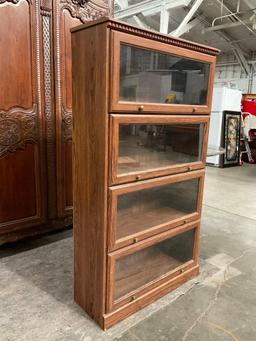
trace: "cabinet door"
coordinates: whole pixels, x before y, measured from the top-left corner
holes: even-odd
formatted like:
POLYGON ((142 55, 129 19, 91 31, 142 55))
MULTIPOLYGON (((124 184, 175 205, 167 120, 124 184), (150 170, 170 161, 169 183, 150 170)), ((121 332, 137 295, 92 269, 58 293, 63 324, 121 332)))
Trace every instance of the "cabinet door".
POLYGON ((46 196, 44 179, 45 161, 43 143, 44 139, 43 132, 43 123, 44 115, 42 103, 43 91, 41 91, 41 62, 39 46, 41 36, 39 23, 40 19, 39 15, 40 9, 38 0, 32 1, 23 0, 17 1, 8 1, 2 0, 0 4, 0 30, 1 34, 0 43, 0 162, 0 242, 5 240, 5 236, 13 232, 36 225, 42 224, 46 220, 45 200, 46 196))
POLYGON ((117 251, 109 255, 109 267, 108 271, 109 281, 109 286, 108 309, 110 311, 130 302, 135 300, 144 294, 174 277, 179 275, 197 265, 198 261, 198 251, 199 223, 195 222, 168 232, 159 235, 144 242, 139 243, 135 246, 131 246, 117 251))
POLYGON ((182 174, 149 180, 143 181, 138 183, 116 186, 110 188, 109 193, 110 204, 109 211, 109 246, 110 250, 116 249, 131 244, 158 233, 200 218, 202 198, 202 193, 204 177, 204 171, 197 171, 186 174, 182 174))
POLYGON ((164 112, 187 113, 194 114, 205 113, 209 113, 211 108, 212 88, 215 64, 215 57, 210 55, 163 43, 119 32, 113 32, 112 39, 113 37, 112 51, 113 55, 112 62, 112 85, 111 108, 112 111, 154 112, 159 113, 164 112))
POLYGON ((209 116, 174 116, 152 115, 148 116, 142 115, 111 115, 110 158, 110 184, 115 184, 150 178, 165 175, 190 171, 204 168, 206 155, 209 120, 209 116))
POLYGON ((89 1, 77 0, 57 0, 53 2, 55 15, 54 20, 54 33, 55 55, 55 71, 56 115, 56 134, 57 188, 57 199, 58 215, 61 217, 72 213, 73 200, 72 193, 72 102, 72 84, 71 61, 71 36, 70 29, 74 27, 103 16, 108 16, 111 11, 106 0, 93 0, 89 1))

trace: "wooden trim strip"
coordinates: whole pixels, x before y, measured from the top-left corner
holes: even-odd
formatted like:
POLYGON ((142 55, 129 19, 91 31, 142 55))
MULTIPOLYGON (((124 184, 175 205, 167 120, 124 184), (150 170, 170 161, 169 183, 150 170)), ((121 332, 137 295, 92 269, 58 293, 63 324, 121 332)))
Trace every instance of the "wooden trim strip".
POLYGON ((180 124, 185 124, 208 123, 209 121, 209 116, 205 115, 206 116, 195 116, 185 115, 181 113, 182 114, 178 116, 176 115, 153 115, 155 114, 145 115, 129 114, 125 115, 121 114, 111 114, 112 118, 119 123, 145 123, 143 122, 154 124, 160 123, 161 124, 175 123, 180 124))
POLYGON ((105 314, 103 318, 103 327, 105 330, 109 328, 118 322, 126 318, 146 306, 163 296, 172 291, 181 285, 199 274, 199 266, 197 265, 194 267, 186 271, 182 274, 178 276, 173 278, 169 281, 162 284, 161 286, 157 287, 138 298, 128 304, 109 314, 105 314))
POLYGON ((219 54, 221 50, 201 44, 192 42, 186 40, 173 37, 169 35, 161 34, 152 30, 139 28, 121 21, 114 20, 106 17, 95 21, 78 26, 70 30, 72 33, 81 30, 85 29, 89 27, 101 24, 108 21, 108 27, 114 30, 123 32, 127 32, 131 34, 165 43, 195 51, 201 52, 215 56, 219 54))
POLYGON ((140 181, 136 183, 129 183, 127 184, 114 186, 110 187, 110 191, 115 193, 117 195, 133 192, 144 189, 153 188, 157 186, 165 185, 178 182, 182 182, 188 180, 201 177, 205 174, 205 170, 204 169, 202 170, 192 171, 188 173, 177 174, 164 177, 150 179, 148 180, 140 181))
POLYGON ((128 246, 119 250, 117 250, 111 253, 109 253, 109 257, 110 257, 115 260, 121 257, 123 257, 149 247, 153 245, 169 238, 171 238, 177 235, 184 233, 197 227, 200 221, 198 219, 197 221, 193 221, 189 223, 182 226, 179 226, 174 229, 169 230, 146 239, 133 245, 128 246))
MULTIPOLYGON (((201 213, 200 215, 201 209, 198 209, 198 211, 190 214, 186 214, 182 217, 153 227, 149 228, 144 231, 139 232, 135 234, 116 240, 114 236, 112 235, 112 239, 110 244, 109 245, 109 251, 115 251, 123 247, 136 244, 134 242, 135 238, 136 239, 136 243, 142 241, 147 238, 152 237, 164 232, 168 231, 168 230, 177 228, 185 225, 186 224, 197 220, 200 219, 201 213)), ((116 232, 115 229, 113 233, 116 232)))

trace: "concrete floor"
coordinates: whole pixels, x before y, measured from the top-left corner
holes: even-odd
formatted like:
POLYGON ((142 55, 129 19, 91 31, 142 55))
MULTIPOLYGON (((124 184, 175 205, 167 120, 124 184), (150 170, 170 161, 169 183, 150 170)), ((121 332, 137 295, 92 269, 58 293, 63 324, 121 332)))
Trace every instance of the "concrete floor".
POLYGON ((160 340, 177 341, 256 341, 256 182, 256 165, 243 165, 245 166, 225 169, 208 168, 207 173, 203 212, 200 255, 201 259, 201 272, 200 276, 105 332, 101 331, 73 302, 72 273, 72 232, 68 231, 7 246, 1 248, 0 271, 0 341, 38 341, 102 341, 114 340, 129 341, 156 341, 160 340))

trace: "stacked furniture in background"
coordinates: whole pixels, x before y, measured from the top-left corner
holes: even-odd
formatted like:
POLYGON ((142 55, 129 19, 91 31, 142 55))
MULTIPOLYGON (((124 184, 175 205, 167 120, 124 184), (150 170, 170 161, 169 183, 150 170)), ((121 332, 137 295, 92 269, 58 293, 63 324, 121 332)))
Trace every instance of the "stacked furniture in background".
POLYGON ((201 212, 209 122, 216 57, 219 50, 134 27, 114 20, 104 19, 72 29, 73 104, 74 219, 75 300, 104 330, 197 275, 199 271, 198 254, 201 212))
MULTIPOLYGON (((244 126, 244 130, 247 137, 251 154, 252 160, 250 161, 256 163, 256 94, 243 94, 242 107, 244 126)), ((248 162, 248 157, 245 153, 242 158, 243 161, 248 162)))

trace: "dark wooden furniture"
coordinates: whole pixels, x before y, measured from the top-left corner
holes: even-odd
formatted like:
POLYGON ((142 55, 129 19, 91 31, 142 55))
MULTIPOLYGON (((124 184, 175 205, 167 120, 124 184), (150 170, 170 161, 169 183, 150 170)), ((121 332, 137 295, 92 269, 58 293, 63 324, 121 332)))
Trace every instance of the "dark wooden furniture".
POLYGON ((73 77, 73 113, 74 228, 75 274, 75 300, 104 330, 175 288, 199 273, 198 249, 205 163, 215 62, 219 50, 133 27, 123 23, 106 18, 72 29, 73 77))
POLYGON ((0 0, 0 30, 1 34, 0 43, 0 244, 26 236, 56 229, 72 223, 72 156, 71 152, 72 138, 71 68, 71 39, 70 28, 110 13, 106 0, 92 0, 86 1, 74 0, 0 0))

